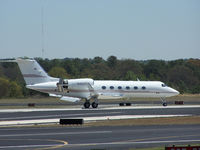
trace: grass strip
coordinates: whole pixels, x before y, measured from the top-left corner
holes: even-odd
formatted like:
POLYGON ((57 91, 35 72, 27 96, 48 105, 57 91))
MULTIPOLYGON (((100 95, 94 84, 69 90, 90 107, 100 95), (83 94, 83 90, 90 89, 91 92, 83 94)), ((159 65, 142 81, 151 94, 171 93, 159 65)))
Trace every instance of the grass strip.
POLYGON ((178 117, 160 118, 154 118, 136 119, 131 119, 115 120, 111 120, 101 121, 91 122, 84 124, 87 126, 130 126, 147 125, 168 125, 185 124, 200 124, 200 116, 190 116, 186 117, 178 117))

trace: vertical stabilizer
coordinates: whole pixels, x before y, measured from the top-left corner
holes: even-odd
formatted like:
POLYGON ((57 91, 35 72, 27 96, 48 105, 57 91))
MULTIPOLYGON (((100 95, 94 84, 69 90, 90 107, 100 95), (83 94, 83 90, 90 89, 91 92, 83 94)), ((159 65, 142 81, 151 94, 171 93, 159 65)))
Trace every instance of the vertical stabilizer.
POLYGON ((52 78, 49 76, 48 75, 38 63, 33 59, 16 59, 15 61, 17 62, 22 74, 27 85, 32 85, 34 84, 47 82, 51 81, 52 78))

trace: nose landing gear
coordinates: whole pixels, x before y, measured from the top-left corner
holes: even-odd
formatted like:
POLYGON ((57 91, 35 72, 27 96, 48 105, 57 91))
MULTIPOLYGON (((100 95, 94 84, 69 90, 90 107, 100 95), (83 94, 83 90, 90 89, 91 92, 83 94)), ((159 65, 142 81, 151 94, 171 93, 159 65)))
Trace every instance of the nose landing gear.
POLYGON ((165 108, 167 106, 167 102, 166 102, 165 98, 162 98, 161 96, 162 104, 165 108))

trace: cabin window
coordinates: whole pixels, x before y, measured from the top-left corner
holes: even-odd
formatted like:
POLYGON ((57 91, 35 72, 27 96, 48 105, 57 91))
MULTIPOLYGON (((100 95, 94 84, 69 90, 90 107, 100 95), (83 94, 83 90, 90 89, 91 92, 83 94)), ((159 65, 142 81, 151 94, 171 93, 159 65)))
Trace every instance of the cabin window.
POLYGON ((144 86, 142 86, 142 89, 145 90, 147 88, 144 86))
POLYGON ((137 90, 139 88, 136 86, 134 86, 134 89, 137 90))
POLYGON ((110 89, 114 89, 114 86, 110 86, 110 89))
POLYGON ((131 88, 128 86, 126 86, 126 89, 129 90, 131 88))
POLYGON ((118 86, 118 89, 122 89, 122 87, 120 86, 118 86))
POLYGON ((106 89, 106 86, 102 86, 102 89, 106 89))

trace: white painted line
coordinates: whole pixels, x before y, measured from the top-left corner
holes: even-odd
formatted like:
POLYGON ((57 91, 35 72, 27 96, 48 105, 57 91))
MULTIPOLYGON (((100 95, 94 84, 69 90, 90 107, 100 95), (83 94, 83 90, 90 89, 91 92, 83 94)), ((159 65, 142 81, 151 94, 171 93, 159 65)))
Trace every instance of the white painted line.
POLYGON ((75 108, 45 108, 41 109, 37 108, 21 109, 1 109, 0 112, 1 113, 19 112, 27 112, 44 111, 63 111, 80 110, 86 111, 91 110, 110 110, 127 109, 166 109, 183 108, 200 108, 200 105, 183 105, 179 106, 174 105, 170 106, 165 106, 167 107, 159 106, 124 106, 118 107, 120 106, 110 107, 100 107, 96 109, 89 109, 77 108, 79 107, 75 108))
POLYGON ((23 120, 9 121, 0 121, 0 126, 4 126, 15 125, 21 125, 36 124, 43 124, 58 123, 59 121, 59 119, 39 119, 37 120, 23 120))
MULTIPOLYGON (((184 114, 186 115, 126 115, 112 116, 108 116, 92 117, 83 117, 84 121, 88 122, 93 121, 112 120, 125 119, 131 119, 148 118, 158 118, 171 117, 175 117, 192 116, 188 114, 184 114)), ((44 124, 59 123, 59 120, 61 119, 39 119, 35 120, 23 120, 7 121, 0 121, 0 126, 4 126, 21 125, 40 124, 44 124)))
POLYGON ((74 110, 83 110, 80 108, 65 108, 67 109, 59 108, 55 109, 53 108, 49 108, 51 109, 47 108, 40 109, 38 108, 32 108, 28 109, 4 109, 0 110, 0 113, 4 113, 15 112, 28 112, 43 111, 59 111, 74 110))
POLYGON ((84 121, 88 121, 88 122, 92 121, 96 121, 109 120, 113 120, 128 119, 135 119, 150 118, 159 118, 174 117, 179 117, 188 116, 192 116, 190 115, 120 115, 118 116, 109 116, 93 117, 86 117, 85 116, 84 121))
POLYGON ((130 142, 132 141, 128 142, 116 142, 100 143, 92 143, 76 144, 71 144, 65 145, 65 147, 80 146, 88 146, 97 145, 95 146, 100 145, 120 145, 135 144, 155 144, 170 143, 181 143, 196 142, 200 142, 200 139, 196 139, 198 140, 173 140, 157 141, 142 141, 134 142, 136 141, 130 142))
POLYGON ((185 105, 177 106, 174 105, 170 106, 165 106, 167 107, 161 106, 126 106, 116 107, 102 108, 102 110, 108 110, 123 109, 171 109, 178 108, 176 109, 183 108, 200 108, 200 105, 185 105))
POLYGON ((23 145, 9 146, 0 146, 0 149, 9 149, 14 148, 12 149, 21 148, 31 148, 42 147, 46 147, 59 146, 64 146, 64 144, 52 144, 50 145, 23 145))
MULTIPOLYGON (((104 111, 106 112, 100 112, 90 113, 86 113, 72 114, 67 114, 55 115, 51 115, 37 116, 31 116, 17 117, 12 117, 14 118, 10 117, 4 118, 0 118, 2 120, 7 120, 16 119, 14 120, 18 119, 22 119, 20 120, 25 119, 31 119, 38 118, 36 119, 48 118, 46 117, 50 118, 54 118, 67 117, 77 116, 92 115, 99 115, 108 114, 108 112, 104 111)), ((122 112, 109 112, 109 114, 119 114, 122 112)))
MULTIPOLYGON (((131 142, 133 141, 127 142, 129 141, 125 142, 118 142, 104 143, 99 143, 99 145, 105 144, 106 146, 106 144, 111 145, 120 144, 124 145, 122 144, 150 144, 165 143, 177 143, 192 142, 199 142, 200 140, 200 139, 195 139, 197 140, 165 140, 161 141, 163 140, 159 141, 140 141, 134 142, 136 141, 131 142)), ((95 144, 98 145, 98 143, 95 144)), ((70 143, 69 146, 71 145, 70 143)))
POLYGON ((147 141, 131 142, 116 142, 100 143, 92 143, 76 144, 66 144, 68 145, 63 144, 59 144, 43 145, 26 145, 10 146, 0 146, 0 149, 4 149, 19 148, 29 148, 33 147, 34 148, 39 147, 43 147, 60 146, 68 147, 79 146, 88 146, 97 145, 95 146, 100 145, 118 145, 116 144, 120 145, 135 144, 154 144, 171 143, 181 143, 196 142, 200 142, 200 138, 198 141, 198 139, 196 140, 173 140, 157 141, 147 141))

